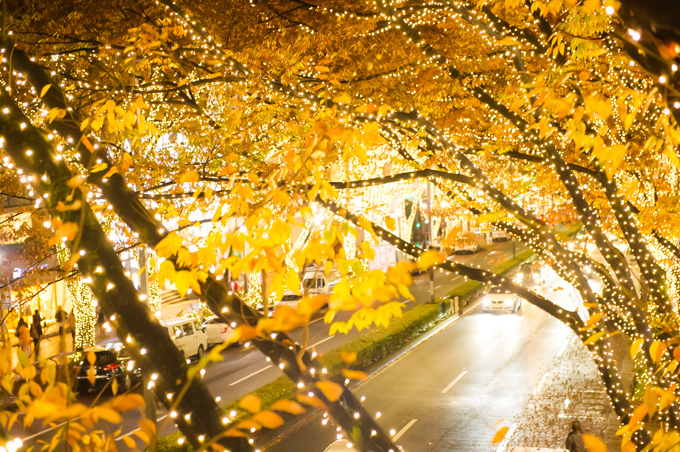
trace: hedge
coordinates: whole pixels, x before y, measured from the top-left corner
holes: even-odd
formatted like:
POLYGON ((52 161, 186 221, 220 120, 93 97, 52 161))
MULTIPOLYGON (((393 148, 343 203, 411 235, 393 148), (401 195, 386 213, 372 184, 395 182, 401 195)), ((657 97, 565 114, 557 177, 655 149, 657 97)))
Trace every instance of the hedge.
MULTIPOLYGON (((351 367, 357 370, 365 370, 372 364, 386 357, 394 351, 400 348, 423 331, 430 328, 439 316, 439 307, 435 304, 423 304, 405 312, 401 318, 393 319, 388 327, 380 327, 369 331, 336 349, 332 350, 320 357, 320 362, 328 371, 332 375, 338 375, 342 369, 347 367, 341 357, 341 352, 357 352, 357 359, 351 367)), ((284 375, 252 392, 261 398, 262 410, 266 409, 278 400, 294 397, 297 387, 289 378, 284 375)), ((188 452, 194 450, 186 443, 179 445, 177 441, 181 436, 180 431, 158 439, 156 450, 160 452, 171 451, 188 452)), ((235 411, 237 415, 233 418, 239 420, 249 417, 248 413, 239 407, 240 398, 223 407, 227 413, 235 411)))
MULTIPOLYGON (((421 304, 404 313, 401 318, 393 319, 387 327, 379 327, 369 331, 320 357, 320 361, 331 375, 338 375, 342 369, 347 367, 341 357, 341 352, 357 353, 357 359, 350 368, 357 370, 363 370, 401 348, 424 330, 431 328, 440 315, 439 304, 421 304)), ((252 392, 260 397, 263 411, 279 400, 294 397, 297 387, 288 377, 284 375, 252 392)), ((475 281, 466 281, 448 293, 447 298, 459 297, 461 306, 465 306, 482 288, 482 283, 475 281)), ((180 446, 177 441, 181 436, 180 431, 158 439, 156 450, 160 452, 189 452, 193 450, 186 442, 180 446)), ((512 259, 506 261, 491 269, 495 274, 505 274, 534 254, 532 250, 525 250, 512 259)), ((240 398, 224 406, 225 412, 236 411, 234 419, 239 420, 249 417, 248 413, 239 407, 240 398)))

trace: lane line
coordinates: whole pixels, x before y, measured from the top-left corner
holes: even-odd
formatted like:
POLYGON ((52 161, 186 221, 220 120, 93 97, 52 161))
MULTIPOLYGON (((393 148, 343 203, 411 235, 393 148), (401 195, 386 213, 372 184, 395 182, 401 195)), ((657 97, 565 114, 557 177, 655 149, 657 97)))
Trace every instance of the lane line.
POLYGON ((445 393, 455 385, 467 372, 465 369, 464 371, 460 374, 444 389, 440 392, 443 394, 445 393))
POLYGON ((229 384, 229 386, 233 386, 242 382, 257 374, 258 374, 268 369, 273 367, 273 365, 269 365, 265 367, 246 376, 240 379, 229 384))
POLYGON ((310 348, 314 347, 322 343, 332 339, 334 338, 334 336, 330 336, 326 338, 315 343, 308 347, 310 348))
POLYGON ((436 288, 434 289, 437 289, 441 287, 442 287, 442 285, 438 285, 434 287, 436 288))
POLYGON ((392 440, 396 442, 408 429, 416 423, 417 419, 413 419, 408 423, 398 432, 392 437, 392 440))
POLYGON ((50 431, 53 431, 66 424, 66 422, 62 422, 55 427, 52 427, 44 430, 22 439, 22 442, 26 442, 26 441, 41 435, 50 431))
POLYGON ((546 372, 543 376, 539 382, 539 383, 536 388, 532 391, 533 395, 537 395, 540 391, 542 387, 550 373, 551 372, 546 372))
MULTIPOLYGON (((118 436, 120 437, 115 438, 115 441, 118 441, 122 439, 135 433, 136 432, 141 430, 141 428, 137 428, 125 434, 118 436)), ((156 422, 162 421, 164 419, 169 415, 166 414, 162 416, 158 418, 157 418, 156 422)))
POLYGON ((491 351, 500 341, 502 339, 498 338, 493 342, 483 351, 482 351, 481 355, 484 355, 491 351))

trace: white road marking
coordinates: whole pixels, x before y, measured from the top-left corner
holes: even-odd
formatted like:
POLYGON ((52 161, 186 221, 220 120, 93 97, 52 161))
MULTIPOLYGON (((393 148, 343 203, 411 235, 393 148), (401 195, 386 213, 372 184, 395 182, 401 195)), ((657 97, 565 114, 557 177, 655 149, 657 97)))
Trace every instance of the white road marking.
POLYGON ((392 437, 392 440, 396 442, 408 429, 416 423, 417 419, 413 419, 408 423, 398 432, 392 437))
POLYGON ((66 424, 66 422, 62 422, 55 427, 53 428, 49 428, 37 433, 22 439, 23 442, 27 442, 26 441, 41 435, 50 431, 56 430, 58 428, 66 424))
POLYGON ((484 355, 491 351, 491 349, 495 347, 500 341, 502 339, 498 338, 493 342, 483 351, 482 351, 481 355, 484 355))
POLYGON ((465 369, 461 374, 460 374, 444 389, 443 389, 441 393, 443 394, 445 393, 453 387, 467 372, 465 369))
POLYGON ((273 365, 269 365, 265 367, 248 375, 247 376, 240 379, 229 384, 229 386, 233 386, 242 382, 257 374, 258 374, 272 367, 273 367, 273 365))
MULTIPOLYGON (((118 441, 124 438, 133 434, 137 431, 139 431, 142 429, 138 428, 120 436, 116 438, 115 437, 115 441, 118 441)), ((168 416, 167 414, 157 418, 156 422, 162 421, 164 419, 168 416)))
POLYGON ((325 342, 334 338, 334 336, 330 336, 326 338, 311 345, 310 348, 314 347, 324 342, 325 342))
POLYGON ((434 287, 436 288, 434 289, 437 289, 441 287, 442 287, 442 285, 438 285, 434 287))

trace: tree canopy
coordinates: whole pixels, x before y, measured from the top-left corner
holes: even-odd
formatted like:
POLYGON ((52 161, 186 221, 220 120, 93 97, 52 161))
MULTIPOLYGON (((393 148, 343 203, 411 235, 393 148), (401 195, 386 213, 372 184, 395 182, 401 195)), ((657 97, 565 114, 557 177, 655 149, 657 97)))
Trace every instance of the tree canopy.
MULTIPOLYGON (((193 418, 189 423, 177 418, 186 439, 197 447, 205 436, 234 451, 249 450, 248 432, 278 423, 263 420, 223 425, 221 411, 156 322, 122 267, 119 252, 143 245, 155 249, 155 284, 172 281, 181 294, 196 291, 216 315, 239 325, 239 340, 250 340, 301 387, 300 402, 323 407, 363 451, 396 448, 341 381, 330 381, 306 345, 293 343, 285 333, 307 322, 328 301, 327 322, 339 311, 354 311, 350 321, 332 324, 333 332, 384 324, 402 312, 399 297, 407 297, 413 263, 400 262, 385 272, 365 268, 373 253, 370 242, 383 240, 418 258, 422 268, 434 267, 511 290, 568 325, 588 346, 623 426, 624 447, 641 449, 652 439, 643 422, 662 422, 654 444, 672 441, 680 419, 674 404, 678 383, 678 198, 679 168, 675 67, 677 33, 659 40, 657 26, 637 31, 630 22, 631 3, 591 0, 432 2, 307 2, 303 0, 163 2, 30 2, 5 4, 0 127, 3 140, 2 194, 29 199, 33 215, 49 213, 51 220, 34 224, 43 241, 31 254, 37 259, 59 248, 61 271, 92 288, 79 312, 92 317, 91 298, 96 298, 121 338, 128 338, 138 356, 163 376, 156 387, 161 400, 193 418), (461 213, 479 223, 489 223, 527 244, 582 296, 583 306, 572 312, 500 275, 445 260, 441 254, 416 247, 409 227, 398 228, 390 206, 410 191, 418 201, 427 180, 434 185, 437 221, 452 225, 461 213), (619 366, 611 355, 611 337, 626 335, 646 394, 641 404, 620 384, 619 366), (328 298, 301 294, 300 280, 306 266, 314 261, 327 272, 336 267, 342 279, 328 298), (582 222, 595 250, 571 250, 548 218, 572 218, 582 222), (273 316, 263 316, 254 309, 256 303, 280 300, 287 289, 304 297, 296 309, 280 307, 273 316), (248 293, 232 293, 225 281, 248 273, 251 283, 248 293), (604 284, 603 291, 591 289, 584 268, 592 268, 604 284), (647 44, 645 54, 634 43, 647 44)), ((461 230, 452 228, 442 243, 449 246, 461 230)))

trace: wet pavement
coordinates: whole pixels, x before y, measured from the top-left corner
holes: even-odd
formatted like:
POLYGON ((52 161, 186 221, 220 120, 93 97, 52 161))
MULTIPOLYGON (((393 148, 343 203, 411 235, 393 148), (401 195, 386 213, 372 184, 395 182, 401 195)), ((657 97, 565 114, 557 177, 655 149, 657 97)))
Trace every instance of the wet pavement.
MULTIPOLYGON (((573 334, 549 364, 543 377, 515 421, 514 430, 505 445, 497 450, 512 450, 512 446, 559 448, 563 447, 572 421, 578 419, 581 423, 584 431, 596 435, 604 441, 608 449, 613 451, 620 450, 620 440, 614 435, 620 426, 618 419, 609 401, 595 365, 590 358, 587 350, 573 334)), ((623 360, 623 381, 629 385, 631 376, 629 360, 623 360)), ((619 345, 619 351, 625 351, 624 345, 619 345)))

